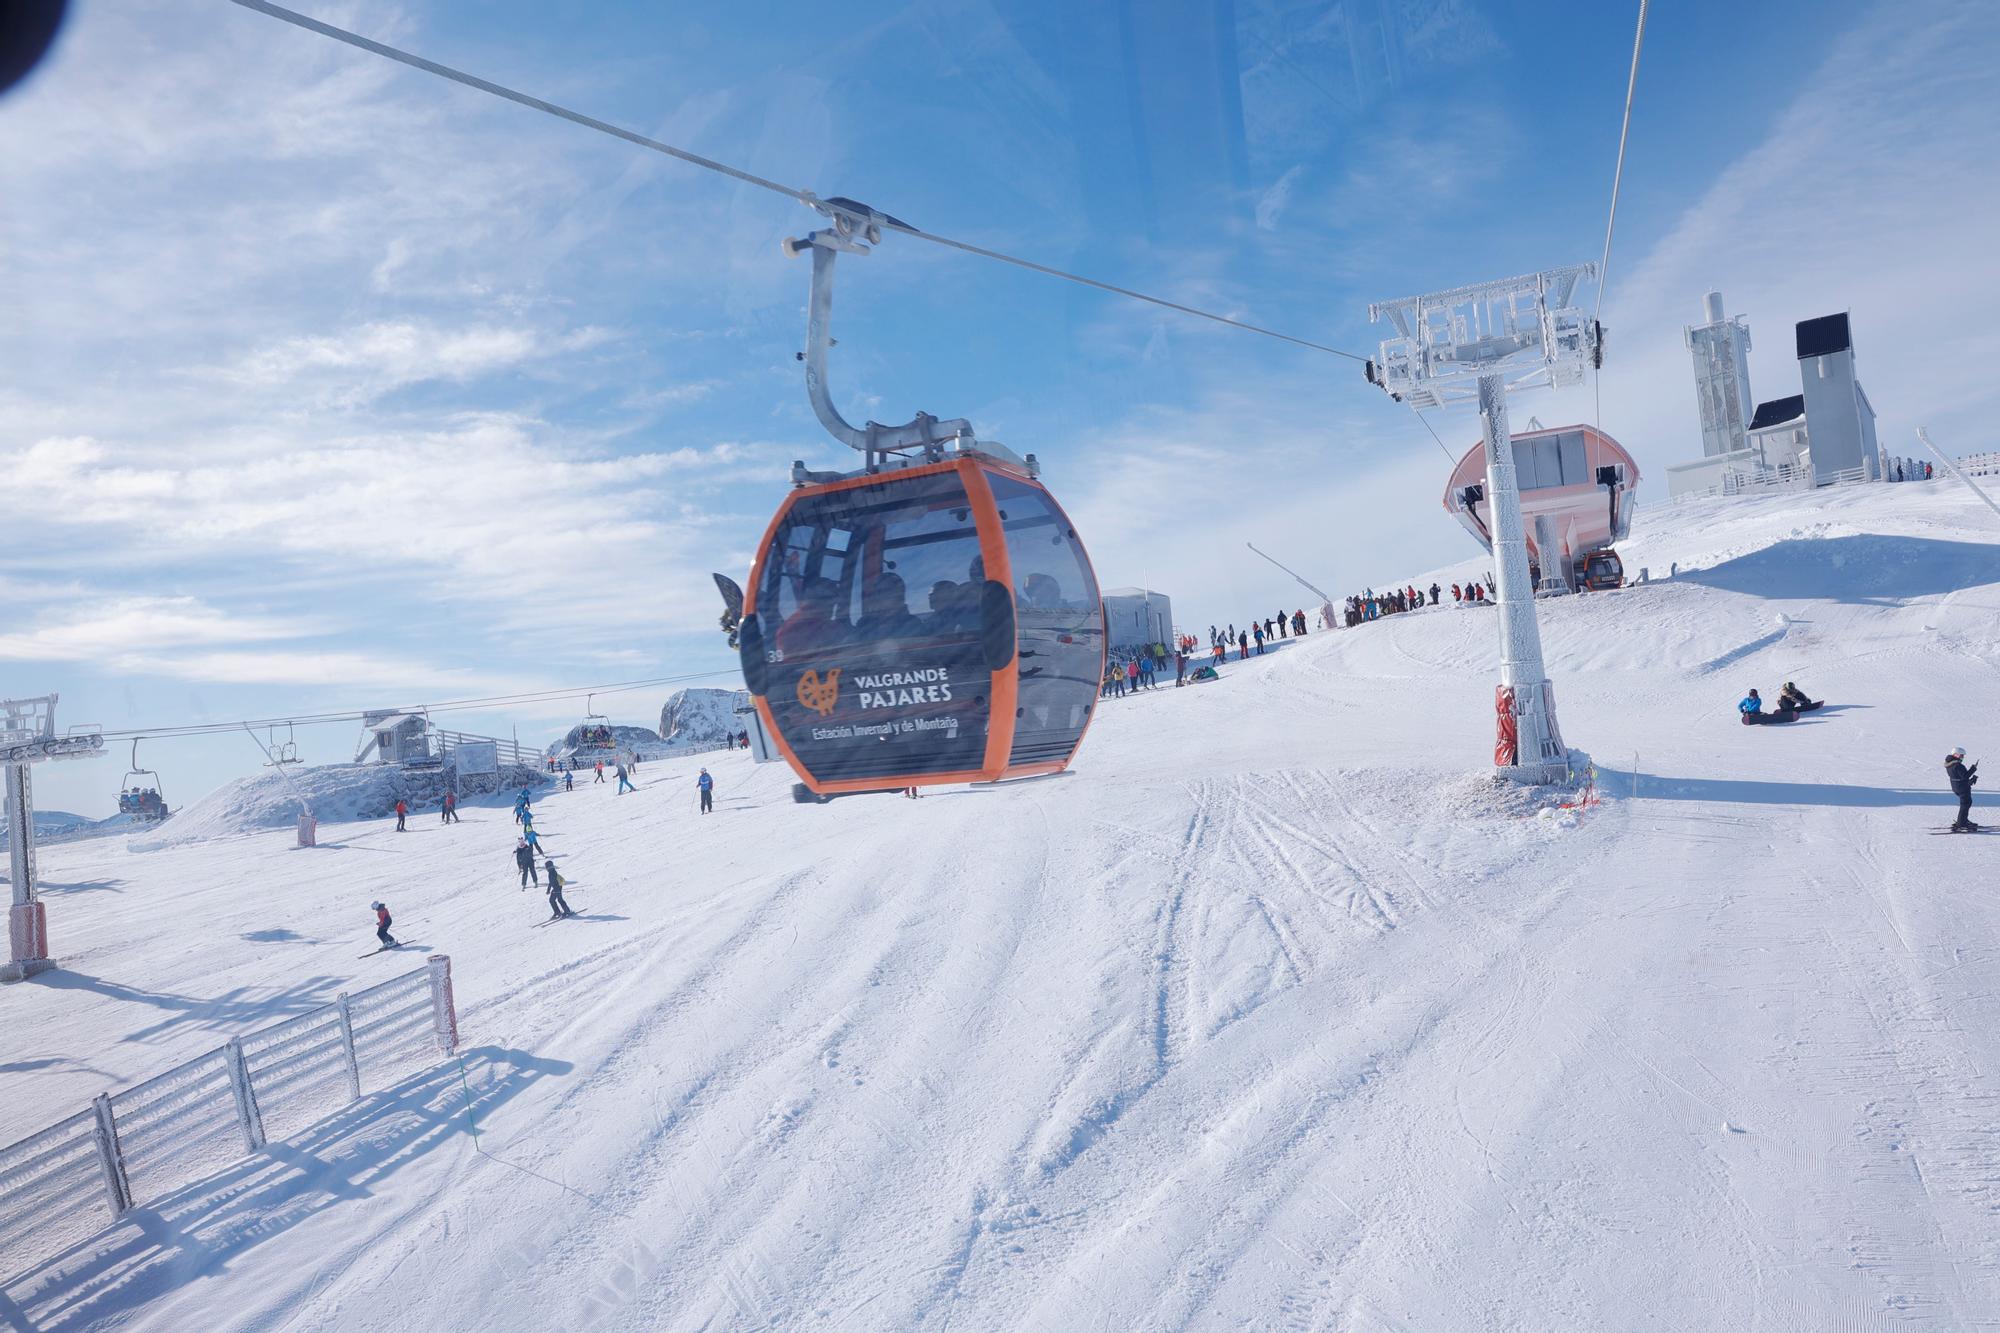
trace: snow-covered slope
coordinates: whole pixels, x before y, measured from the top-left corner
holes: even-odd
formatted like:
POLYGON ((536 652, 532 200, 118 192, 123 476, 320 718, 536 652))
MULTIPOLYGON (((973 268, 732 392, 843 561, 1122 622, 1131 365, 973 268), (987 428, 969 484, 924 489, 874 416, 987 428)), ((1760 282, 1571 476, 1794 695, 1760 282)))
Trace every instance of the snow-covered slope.
POLYGON ((583 917, 537 930, 541 901, 515 887, 507 812, 475 809, 460 826, 323 826, 321 849, 296 851, 281 834, 192 843, 137 857, 103 841, 51 848, 44 859, 58 971, 0 992, 8 1067, 0 1140, 248 1027, 409 966, 395 954, 360 960, 371 896, 390 901, 406 940, 453 955, 467 1063, 364 1106, 207 1189, 153 1204, 88 1247, 5 1283, 4 1309, 34 1328, 714 1328, 1971 1329, 2000 1309, 1998 838, 1929 836, 1952 813, 1938 764, 1950 744, 1990 753, 2000 588, 1991 517, 1940 482, 1647 510, 1625 560, 1676 580, 1543 604, 1565 735, 1597 756, 1605 803, 1576 817, 1535 814, 1486 779, 1495 652, 1492 613, 1442 608, 1310 638, 1202 686, 1106 703, 1070 777, 797 807, 785 771, 726 754, 649 763, 633 796, 590 784, 537 805, 583 917), (1794 678, 1829 707, 1789 727, 1738 727, 1735 698, 1794 678), (703 761, 719 776, 717 814, 696 815, 691 777, 703 761))

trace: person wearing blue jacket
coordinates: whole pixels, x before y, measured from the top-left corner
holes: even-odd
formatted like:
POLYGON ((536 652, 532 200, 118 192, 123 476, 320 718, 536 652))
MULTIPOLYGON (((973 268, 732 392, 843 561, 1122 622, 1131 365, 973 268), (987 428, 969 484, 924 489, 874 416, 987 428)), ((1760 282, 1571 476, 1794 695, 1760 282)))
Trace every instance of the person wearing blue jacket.
POLYGON ((1762 713, 1762 702, 1757 690, 1752 688, 1738 706, 1743 725, 1755 725, 1764 721, 1762 713))
POLYGON ((700 799, 700 812, 704 814, 712 812, 713 779, 704 766, 700 771, 697 781, 700 799))

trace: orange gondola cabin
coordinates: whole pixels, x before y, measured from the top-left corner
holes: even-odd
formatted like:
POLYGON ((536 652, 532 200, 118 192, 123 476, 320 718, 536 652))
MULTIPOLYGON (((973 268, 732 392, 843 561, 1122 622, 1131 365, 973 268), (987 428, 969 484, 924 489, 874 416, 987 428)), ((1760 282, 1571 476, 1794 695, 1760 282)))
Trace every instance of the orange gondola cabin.
POLYGON ((1102 606, 1091 563, 1068 517, 1035 476, 1035 464, 974 446, 849 477, 807 476, 784 502, 763 538, 744 596, 738 644, 746 683, 772 743, 816 796, 1040 775, 1064 770, 1078 748, 1097 702, 1107 652, 1102 606))

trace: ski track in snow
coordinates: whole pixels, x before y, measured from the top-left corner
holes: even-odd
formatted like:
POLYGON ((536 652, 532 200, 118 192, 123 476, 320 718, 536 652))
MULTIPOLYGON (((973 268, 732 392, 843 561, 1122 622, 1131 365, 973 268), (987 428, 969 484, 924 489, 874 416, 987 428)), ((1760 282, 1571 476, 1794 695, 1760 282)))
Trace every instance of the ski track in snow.
POLYGON ((537 930, 543 899, 517 889, 506 808, 468 807, 462 826, 323 825, 320 851, 290 850, 280 834, 49 846, 50 910, 61 974, 0 992, 9 1050, 0 1137, 10 1139, 239 1032, 407 969, 431 948, 453 955, 466 1063, 417 1075, 27 1271, 0 1263, 0 1326, 28 1328, 945 1329, 1971 1329, 2000 1312, 2000 996, 1992 842, 1923 836, 1950 814, 1937 756, 1996 740, 1965 702, 1990 696, 2000 655, 2000 581, 1964 584, 1990 542, 1984 515, 1943 488, 1913 485, 1685 506, 1652 514, 1626 564, 1684 565, 1681 580, 1544 604, 1544 633, 1566 735, 1596 753, 1605 803, 1581 817, 1541 818, 1478 771, 1491 732, 1492 617, 1440 606, 1227 665, 1222 682, 1107 703, 1073 775, 1043 782, 794 807, 787 772, 720 755, 646 763, 631 797, 588 784, 537 803, 584 917, 537 930), (1785 729, 1735 726, 1734 698, 1794 676, 1832 706, 1785 729), (374 896, 422 948, 357 960, 374 896), (691 780, 703 758, 719 777, 718 814, 693 814, 691 780))

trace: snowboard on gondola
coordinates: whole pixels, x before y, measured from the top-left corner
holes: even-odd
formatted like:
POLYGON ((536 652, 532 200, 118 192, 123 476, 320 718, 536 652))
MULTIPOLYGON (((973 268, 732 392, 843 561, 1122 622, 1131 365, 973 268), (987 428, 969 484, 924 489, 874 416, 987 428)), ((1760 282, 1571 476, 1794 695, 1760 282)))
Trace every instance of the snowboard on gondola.
POLYGON ((737 631, 742 619, 743 595, 741 588, 733 579, 715 572, 712 576, 724 601, 725 609, 719 621, 721 627, 727 636, 728 646, 733 649, 738 647, 737 631))

